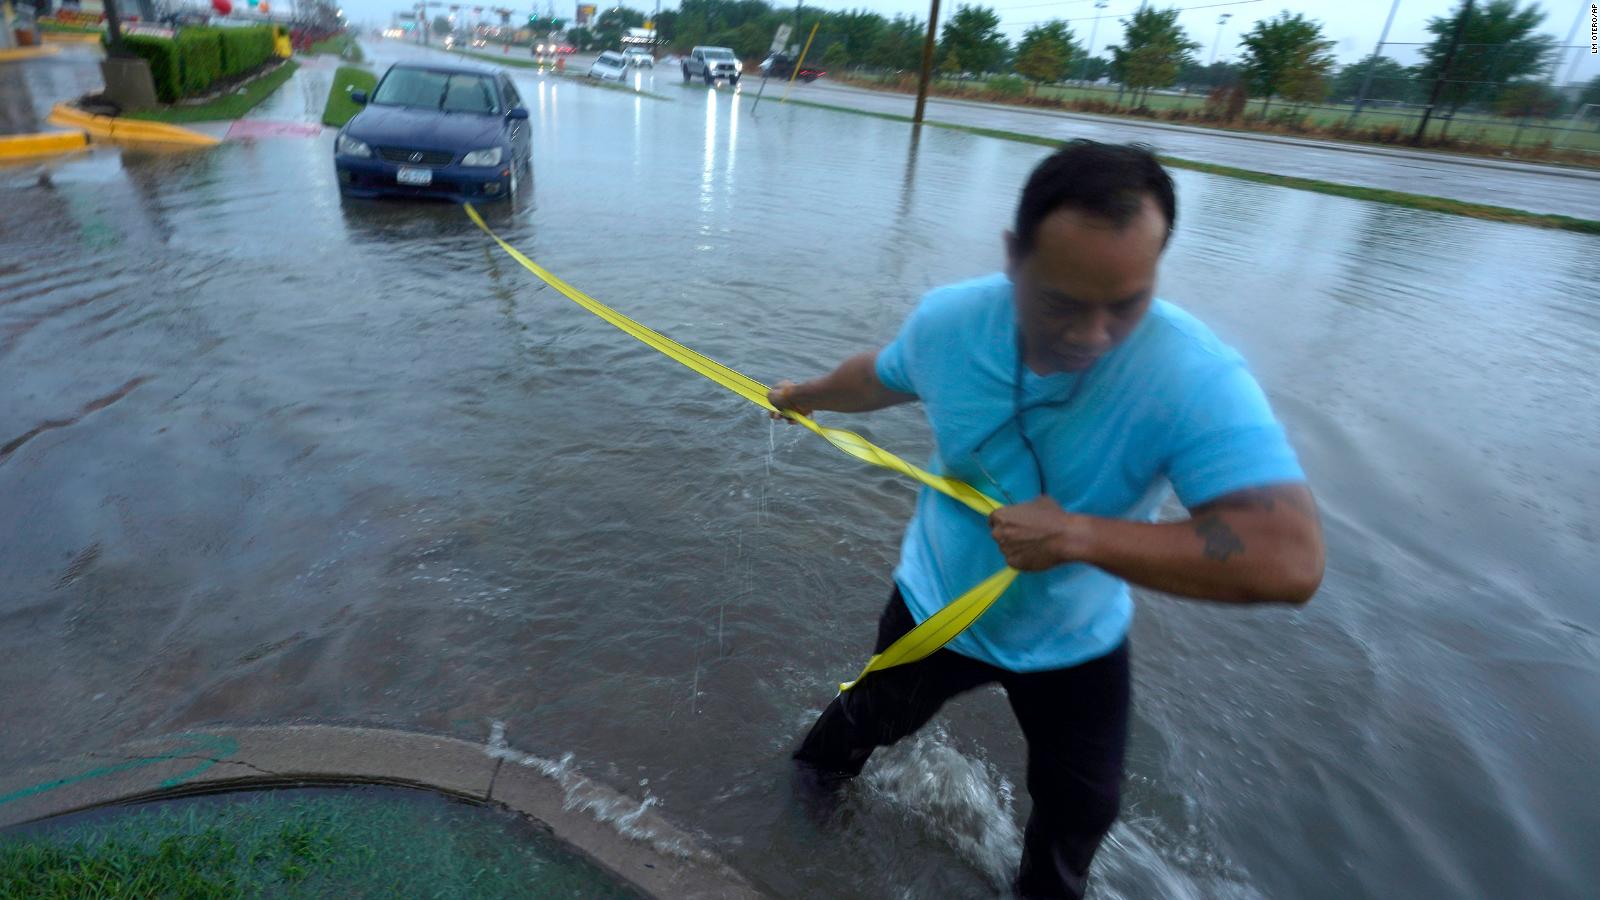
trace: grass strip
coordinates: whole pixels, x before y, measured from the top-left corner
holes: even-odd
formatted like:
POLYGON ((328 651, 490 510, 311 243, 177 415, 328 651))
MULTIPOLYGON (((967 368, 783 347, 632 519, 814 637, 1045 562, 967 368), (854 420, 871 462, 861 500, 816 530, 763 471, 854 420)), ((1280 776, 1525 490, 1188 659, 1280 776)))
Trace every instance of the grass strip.
POLYGON ((540 69, 553 67, 552 63, 520 55, 487 53, 455 48, 451 48, 450 52, 481 60, 511 67, 540 69))
MULTIPOLYGON (((1267 173, 1170 157, 1161 157, 1162 163, 1168 166, 1271 185, 1452 215, 1589 234, 1600 234, 1600 221, 1557 215, 1545 214, 1418 194, 1267 173)), ((1065 142, 1060 139, 1009 131, 925 120, 924 125, 981 136, 1056 148, 1065 142)), ((911 117, 812 101, 789 99, 790 104, 861 115, 904 123, 914 123, 911 117)))
POLYGON ((322 119, 323 124, 337 128, 341 127, 359 112, 362 107, 351 100, 350 95, 351 91, 365 91, 370 95, 377 83, 377 76, 367 70, 350 66, 341 66, 335 71, 322 119))
POLYGON ((430 896, 463 897, 544 896, 627 900, 638 896, 531 828, 515 828, 489 810, 477 810, 437 798, 414 800, 352 792, 311 796, 267 792, 229 797, 225 802, 185 801, 154 807, 132 807, 96 821, 17 837, 0 835, 0 898, 73 898, 399 897, 430 896))
POLYGON ((128 113, 128 118, 179 124, 196 122, 238 119, 262 102, 291 77, 298 67, 294 61, 286 61, 273 71, 250 82, 242 88, 202 104, 168 106, 157 109, 128 113))
POLYGON ((360 63, 364 62, 364 54, 357 40, 347 33, 340 33, 313 43, 307 50, 308 55, 335 55, 349 62, 360 63))
POLYGON ((41 20, 37 20, 36 24, 40 32, 66 33, 101 34, 105 30, 98 26, 88 26, 68 24, 59 22, 41 20))

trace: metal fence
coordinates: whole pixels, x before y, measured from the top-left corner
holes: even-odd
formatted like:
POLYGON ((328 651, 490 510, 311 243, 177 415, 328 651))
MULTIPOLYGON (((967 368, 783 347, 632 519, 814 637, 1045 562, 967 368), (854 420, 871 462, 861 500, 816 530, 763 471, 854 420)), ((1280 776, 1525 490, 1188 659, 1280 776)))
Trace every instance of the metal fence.
MULTIPOLYGON (((1280 98, 1247 97, 1231 111, 1213 84, 1179 85, 1138 95, 1114 83, 1067 82, 1033 86, 1014 76, 996 79, 937 78, 940 93, 1097 112, 1128 113, 1175 121, 1260 123, 1277 130, 1397 144, 1410 143, 1427 117, 1424 144, 1529 158, 1550 158, 1589 163, 1600 162, 1600 106, 1583 103, 1584 83, 1556 82, 1555 73, 1570 69, 1577 52, 1588 53, 1588 44, 1551 48, 1536 74, 1507 78, 1507 73, 1528 67, 1511 65, 1523 50, 1515 45, 1461 45, 1446 79, 1422 76, 1425 43, 1385 43, 1376 56, 1393 62, 1373 67, 1364 61, 1333 71, 1320 98, 1313 102, 1296 102, 1280 98), (1438 85, 1438 102, 1428 111, 1438 85)), ((844 74, 869 83, 907 87, 914 74, 853 68, 844 74)))

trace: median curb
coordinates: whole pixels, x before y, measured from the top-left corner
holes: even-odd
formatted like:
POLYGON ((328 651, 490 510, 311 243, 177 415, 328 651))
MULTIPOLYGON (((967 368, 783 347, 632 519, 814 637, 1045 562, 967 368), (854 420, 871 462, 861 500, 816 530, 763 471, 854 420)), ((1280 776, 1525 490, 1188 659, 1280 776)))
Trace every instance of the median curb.
POLYGON ((163 123, 91 114, 64 102, 53 107, 48 122, 64 127, 81 129, 94 137, 116 142, 139 142, 175 144, 193 146, 212 146, 222 143, 218 138, 189 129, 163 123))
POLYGON ((41 38, 47 44, 92 44, 99 45, 104 41, 104 32, 63 32, 41 31, 41 38))
POLYGON ((757 900, 765 896, 654 809, 654 799, 634 799, 579 774, 568 759, 553 762, 510 748, 497 722, 486 744, 416 732, 327 724, 297 724, 243 727, 219 726, 158 738, 132 741, 111 751, 90 754, 43 769, 0 774, 0 829, 94 808, 189 795, 286 786, 380 784, 426 789, 462 799, 506 807, 542 823, 555 837, 618 878, 652 897, 757 900))
POLYGON ((26 60, 55 55, 60 52, 60 46, 35 46, 31 47, 10 48, 0 49, 0 63, 26 60))
POLYGON ((64 154, 87 149, 89 142, 88 134, 82 131, 63 131, 0 136, 0 161, 64 154))

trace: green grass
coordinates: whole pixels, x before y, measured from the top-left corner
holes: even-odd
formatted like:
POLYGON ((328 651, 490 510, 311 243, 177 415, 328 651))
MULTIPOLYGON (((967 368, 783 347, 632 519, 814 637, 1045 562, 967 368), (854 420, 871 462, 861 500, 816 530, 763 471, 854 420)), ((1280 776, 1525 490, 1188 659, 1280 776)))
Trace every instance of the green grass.
POLYGON ((238 119, 262 102, 292 76, 299 64, 287 61, 270 73, 252 81, 241 90, 233 92, 206 103, 193 105, 174 105, 127 114, 130 118, 178 124, 222 120, 238 119))
POLYGON ((364 54, 357 40, 347 33, 340 33, 312 44, 306 53, 310 55, 336 55, 349 62, 360 63, 364 61, 364 54))
POLYGON ((519 896, 630 898, 637 896, 522 821, 503 814, 425 794, 391 790, 266 791, 111 810, 109 816, 0 839, 0 898, 146 898, 416 896, 486 897, 519 896))
POLYGON ((83 26, 54 22, 38 21, 38 31, 45 32, 98 34, 103 33, 104 29, 97 26, 83 26))
POLYGON ((350 91, 365 91, 370 95, 377 83, 377 76, 367 70, 348 66, 341 66, 335 71, 322 120, 323 124, 337 128, 341 127, 359 112, 361 107, 350 99, 350 91))
MULTIPOLYGON (((1600 235, 1600 221, 1557 215, 1539 214, 1526 211, 1423 195, 1272 174, 1163 156, 1160 160, 1167 166, 1277 186, 1466 217, 1600 235)), ((925 121, 924 125, 988 137, 1050 147, 1061 146, 1061 139, 1001 130, 930 121, 925 121)), ((838 105, 791 99, 790 104, 850 113, 911 124, 913 118, 896 114, 860 110, 838 105)))
POLYGON ((552 68, 553 64, 514 52, 509 54, 502 54, 452 48, 451 52, 492 63, 519 68, 552 68))
MULTIPOLYGON (((1450 139, 1474 143, 1490 150, 1518 148, 1515 152, 1524 155, 1542 142, 1561 142, 1561 152, 1600 152, 1600 133, 1591 125, 1563 132, 1529 126, 1518 132, 1516 120, 1463 111, 1447 126, 1450 139)), ((1383 142, 1364 137, 1381 129, 1396 129, 1401 139, 1408 142, 1419 124, 1414 111, 1398 112, 1378 106, 1365 108, 1352 122, 1353 107, 1336 103, 1302 107, 1293 117, 1315 131, 1306 137, 1383 146, 1383 142), (1342 133, 1330 133, 1328 129, 1342 129, 1342 133)), ((1270 103, 1259 98, 1248 100, 1244 108, 1245 123, 1234 124, 1147 116, 1132 112, 1131 93, 1125 93, 1118 108, 1078 110, 1068 107, 1065 111, 1182 125, 1237 132, 1293 134, 1285 129, 1270 127, 1281 114, 1294 110, 1294 105, 1278 98, 1270 103), (1263 109, 1268 121, 1262 124, 1263 109)), ((1115 88, 1050 85, 1040 85, 1033 96, 1066 102, 1087 101, 1118 105, 1118 92, 1115 88)), ((1152 93, 1145 98, 1145 107, 1157 113, 1183 109, 1197 114, 1204 109, 1207 92, 1197 91, 1184 95, 1152 93)), ((962 96, 957 90, 984 90, 990 83, 982 81, 937 81, 934 97, 981 102, 1005 102, 992 97, 962 96)), ((893 82, 868 76, 846 78, 846 83, 905 92, 893 82)), ((1427 140, 1438 140, 1445 135, 1446 121, 1435 117, 1428 127, 1427 140)), ((1563 127, 1567 120, 1560 117, 1546 124, 1563 127)), ((1437 152, 1453 152, 1447 148, 1430 148, 1437 152)), ((1527 158, 1541 159, 1537 153, 1527 158)))

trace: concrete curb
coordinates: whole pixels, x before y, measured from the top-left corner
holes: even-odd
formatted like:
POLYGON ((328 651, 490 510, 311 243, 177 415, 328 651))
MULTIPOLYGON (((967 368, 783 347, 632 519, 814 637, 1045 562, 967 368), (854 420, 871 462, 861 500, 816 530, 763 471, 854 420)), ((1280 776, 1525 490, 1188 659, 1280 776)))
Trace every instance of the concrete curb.
POLYGON ((104 33, 71 32, 61 32, 41 31, 41 38, 47 44, 101 44, 104 38, 104 33))
POLYGON ((0 136, 0 161, 56 155, 77 152, 88 148, 89 135, 82 131, 64 131, 0 136))
POLYGON ((82 129, 94 137, 116 142, 149 142, 198 146, 212 146, 222 143, 219 139, 193 130, 164 123, 90 114, 65 103, 57 103, 47 120, 62 127, 82 129))
POLYGON ((55 55, 61 51, 59 46, 36 46, 32 47, 12 48, 0 49, 0 63, 26 60, 55 55))
POLYGON ((14 826, 96 807, 202 793, 287 785, 373 783, 430 789, 460 798, 504 806, 537 820, 562 841, 615 876, 653 897, 755 900, 765 896, 652 808, 652 801, 636 801, 575 772, 569 761, 552 762, 509 748, 497 723, 487 745, 408 731, 317 724, 218 728, 129 742, 115 751, 92 754, 48 768, 0 775, 0 827, 14 826))

